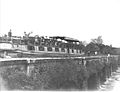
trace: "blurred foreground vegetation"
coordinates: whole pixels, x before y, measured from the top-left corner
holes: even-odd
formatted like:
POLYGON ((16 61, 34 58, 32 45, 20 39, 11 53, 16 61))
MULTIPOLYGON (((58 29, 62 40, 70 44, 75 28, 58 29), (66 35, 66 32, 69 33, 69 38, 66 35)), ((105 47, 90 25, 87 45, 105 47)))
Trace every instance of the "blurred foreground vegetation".
POLYGON ((93 62, 89 63, 88 61, 87 66, 88 67, 83 66, 79 61, 75 60, 76 61, 70 60, 66 61, 56 62, 54 62, 41 63, 40 65, 35 65, 35 67, 33 71, 32 72, 31 76, 27 76, 25 72, 19 67, 10 67, 2 68, 1 71, 1 75, 3 79, 6 83, 6 86, 8 90, 64 90, 76 89, 80 90, 84 89, 83 81, 88 79, 88 78, 91 74, 96 73, 101 70, 104 66, 105 64, 98 61, 96 63, 95 59, 93 62))

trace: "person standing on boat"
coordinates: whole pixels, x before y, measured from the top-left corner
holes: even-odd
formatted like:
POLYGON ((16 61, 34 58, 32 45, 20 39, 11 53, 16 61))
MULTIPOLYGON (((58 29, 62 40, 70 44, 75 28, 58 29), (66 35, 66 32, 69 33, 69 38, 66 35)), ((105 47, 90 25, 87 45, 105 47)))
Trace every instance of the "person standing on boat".
POLYGON ((8 37, 12 37, 12 33, 10 28, 10 31, 8 33, 8 37))
POLYGON ((30 34, 32 34, 32 32, 29 32, 28 35, 25 31, 24 33, 25 37, 28 38, 29 38, 30 34))
POLYGON ((11 42, 12 33, 10 28, 10 31, 8 32, 8 36, 11 42))
POLYGON ((35 37, 35 45, 39 45, 39 36, 37 34, 35 37))
POLYGON ((29 32, 28 35, 25 31, 24 34, 24 39, 26 46, 29 42, 29 37, 31 33, 32 35, 32 32, 29 32))

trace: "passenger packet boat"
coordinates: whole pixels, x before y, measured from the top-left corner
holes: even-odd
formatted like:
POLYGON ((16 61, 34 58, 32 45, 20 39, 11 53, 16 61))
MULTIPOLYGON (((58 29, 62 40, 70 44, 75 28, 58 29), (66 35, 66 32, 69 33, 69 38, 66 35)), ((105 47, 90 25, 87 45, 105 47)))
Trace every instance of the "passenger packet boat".
POLYGON ((7 35, 0 37, 0 57, 3 58, 22 57, 20 58, 25 57, 29 57, 33 58, 38 57, 61 57, 72 56, 70 57, 75 56, 80 56, 84 54, 83 50, 82 49, 83 46, 81 42, 78 40, 71 38, 63 36, 53 36, 48 38, 46 35, 46 37, 35 35, 37 36, 30 36, 30 32, 29 34, 26 34, 26 32, 24 32, 25 36, 21 37, 23 36, 12 36, 12 34, 11 30, 10 30, 7 35))

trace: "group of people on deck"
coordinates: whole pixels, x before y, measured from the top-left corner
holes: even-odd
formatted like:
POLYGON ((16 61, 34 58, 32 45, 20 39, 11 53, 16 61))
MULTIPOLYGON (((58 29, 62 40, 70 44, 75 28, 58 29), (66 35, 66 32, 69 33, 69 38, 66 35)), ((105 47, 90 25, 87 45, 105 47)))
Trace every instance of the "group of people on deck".
POLYGON ((81 43, 79 42, 71 42, 61 39, 54 38, 45 36, 46 37, 42 36, 39 36, 37 35, 33 37, 34 36, 30 36, 31 33, 32 35, 32 32, 28 33, 24 32, 24 36, 19 39, 15 39, 11 37, 14 37, 12 36, 12 32, 10 28, 10 31, 8 33, 8 38, 14 43, 22 44, 29 45, 36 45, 40 46, 38 45, 49 47, 57 47, 64 48, 79 49, 81 45, 81 43))

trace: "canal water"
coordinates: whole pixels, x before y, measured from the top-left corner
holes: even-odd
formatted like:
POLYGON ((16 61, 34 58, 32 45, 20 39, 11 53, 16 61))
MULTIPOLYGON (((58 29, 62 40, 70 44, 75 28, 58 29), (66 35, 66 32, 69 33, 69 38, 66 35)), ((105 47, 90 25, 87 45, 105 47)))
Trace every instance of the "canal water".
POLYGON ((118 68, 116 72, 112 72, 111 77, 106 80, 103 84, 103 85, 100 86, 98 90, 101 91, 115 91, 115 92, 120 90, 120 68, 118 68))

